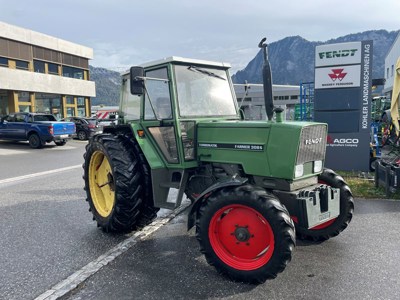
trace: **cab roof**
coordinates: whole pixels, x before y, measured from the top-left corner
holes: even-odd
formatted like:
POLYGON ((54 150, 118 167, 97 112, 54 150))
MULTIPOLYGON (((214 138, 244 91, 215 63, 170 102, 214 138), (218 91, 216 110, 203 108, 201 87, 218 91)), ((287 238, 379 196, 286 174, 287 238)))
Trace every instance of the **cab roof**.
POLYGON ((229 68, 232 66, 228 63, 211 61, 202 60, 186 58, 174 56, 172 56, 166 58, 146 63, 139 65, 145 68, 147 67, 154 66, 167 63, 179 62, 182 63, 194 64, 207 65, 221 67, 229 68))
MULTIPOLYGON (((174 63, 174 62, 190 64, 202 65, 211 66, 222 67, 227 69, 231 67, 232 66, 228 63, 211 61, 186 58, 176 56, 172 56, 166 58, 149 62, 140 65, 140 67, 146 68, 164 64, 169 63, 174 63)), ((125 75, 129 74, 129 70, 126 71, 121 73, 121 75, 125 75)))

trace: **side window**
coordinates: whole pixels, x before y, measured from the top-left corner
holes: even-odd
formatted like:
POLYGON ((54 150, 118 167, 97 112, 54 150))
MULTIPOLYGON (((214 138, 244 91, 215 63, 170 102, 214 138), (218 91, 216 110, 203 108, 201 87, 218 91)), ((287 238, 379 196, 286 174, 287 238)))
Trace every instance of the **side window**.
POLYGON ((4 119, 9 122, 14 122, 15 120, 15 115, 9 115, 4 119))
POLYGON ((25 116, 26 115, 16 115, 15 118, 15 122, 24 122, 25 116))
POLYGON ((147 93, 145 93, 145 120, 164 119, 172 119, 172 114, 171 103, 167 68, 161 68, 163 69, 154 70, 146 72, 146 77, 161 79, 165 79, 165 81, 161 80, 149 79, 146 80, 146 85, 147 93))
POLYGON ((122 83, 121 104, 121 114, 123 117, 125 121, 135 120, 139 120, 140 118, 140 107, 141 97, 137 95, 132 95, 130 92, 130 84, 129 75, 125 75, 124 74, 122 83))

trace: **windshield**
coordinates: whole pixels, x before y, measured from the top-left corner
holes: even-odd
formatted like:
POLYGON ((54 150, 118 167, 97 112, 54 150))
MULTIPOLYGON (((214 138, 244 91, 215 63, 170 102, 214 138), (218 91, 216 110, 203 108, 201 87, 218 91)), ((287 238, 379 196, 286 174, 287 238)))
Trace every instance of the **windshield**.
POLYGON ((175 66, 175 71, 177 86, 178 101, 180 116, 184 117, 205 116, 236 116, 237 114, 234 100, 227 76, 226 70, 212 69, 204 67, 190 66, 175 66))

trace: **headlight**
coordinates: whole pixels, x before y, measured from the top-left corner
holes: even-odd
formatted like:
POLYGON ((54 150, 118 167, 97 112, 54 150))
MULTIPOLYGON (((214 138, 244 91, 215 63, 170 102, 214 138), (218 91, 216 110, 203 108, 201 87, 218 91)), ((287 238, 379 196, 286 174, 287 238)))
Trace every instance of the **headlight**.
POLYGON ((322 167, 323 165, 321 160, 316 160, 318 161, 314 161, 314 165, 313 170, 314 173, 320 172, 322 169, 322 167))
POLYGON ((300 165, 296 165, 295 168, 295 178, 297 178, 303 176, 304 170, 304 165, 302 164, 300 165))

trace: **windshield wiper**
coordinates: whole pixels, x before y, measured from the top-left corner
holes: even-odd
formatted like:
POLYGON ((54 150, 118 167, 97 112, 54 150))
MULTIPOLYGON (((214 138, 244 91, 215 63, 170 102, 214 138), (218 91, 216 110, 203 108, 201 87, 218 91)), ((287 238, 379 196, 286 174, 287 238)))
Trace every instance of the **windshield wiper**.
POLYGON ((196 71, 203 74, 213 77, 218 78, 223 80, 227 80, 226 79, 214 73, 203 69, 195 66, 189 66, 188 69, 189 70, 196 72, 196 71))

